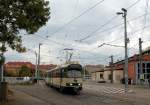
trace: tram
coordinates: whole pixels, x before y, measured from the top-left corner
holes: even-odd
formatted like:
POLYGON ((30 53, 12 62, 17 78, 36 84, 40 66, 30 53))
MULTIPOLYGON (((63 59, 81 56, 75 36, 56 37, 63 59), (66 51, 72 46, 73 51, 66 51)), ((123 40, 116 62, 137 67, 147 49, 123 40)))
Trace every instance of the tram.
POLYGON ((54 68, 56 69, 48 70, 46 73, 46 80, 45 78, 46 85, 57 88, 62 92, 65 89, 73 90, 75 93, 80 94, 80 92, 82 89, 82 82, 83 84, 82 76, 82 72, 83 70, 81 65, 79 64, 68 64, 66 65, 65 65, 58 67, 54 68))

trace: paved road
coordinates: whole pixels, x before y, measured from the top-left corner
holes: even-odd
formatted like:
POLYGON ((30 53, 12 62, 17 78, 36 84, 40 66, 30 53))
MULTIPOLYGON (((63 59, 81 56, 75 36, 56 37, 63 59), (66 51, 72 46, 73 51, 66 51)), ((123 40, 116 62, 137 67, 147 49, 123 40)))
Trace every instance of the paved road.
POLYGON ((86 84, 86 89, 92 90, 106 94, 125 94, 124 88, 116 87, 103 86, 102 84, 102 86, 96 85, 92 85, 86 84))
MULTIPOLYGON (((120 94, 118 90, 115 90, 118 88, 110 88, 102 86, 101 87, 101 91, 97 90, 92 90, 97 88, 96 86, 98 85, 90 85, 86 84, 83 86, 85 86, 83 90, 80 95, 67 94, 63 94, 52 88, 45 86, 41 81, 39 85, 23 86, 12 86, 12 89, 17 92, 21 92, 23 94, 30 96, 31 98, 28 97, 28 99, 34 98, 35 102, 39 103, 35 105, 149 105, 149 102, 146 103, 146 101, 139 101, 138 99, 136 100, 132 100, 126 97, 129 97, 124 95, 125 94, 120 94), (119 95, 117 94, 115 93, 119 93, 119 95), (36 101, 37 99, 38 101, 38 102, 36 101), (106 93, 108 94, 105 94, 106 93)), ((33 103, 29 103, 27 104, 22 104, 25 105, 34 105, 33 103)), ((23 97, 24 101, 27 101, 26 97, 23 97)), ((8 105, 12 105, 10 102, 8 105)), ((15 105, 15 103, 12 104, 15 105)), ((19 105, 18 103, 17 105, 19 105)))

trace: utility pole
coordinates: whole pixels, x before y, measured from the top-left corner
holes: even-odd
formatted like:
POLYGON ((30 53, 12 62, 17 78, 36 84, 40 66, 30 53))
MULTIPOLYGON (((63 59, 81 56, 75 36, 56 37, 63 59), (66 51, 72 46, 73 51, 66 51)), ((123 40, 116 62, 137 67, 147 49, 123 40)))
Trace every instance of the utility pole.
POLYGON ((1 76, 0 80, 1 78, 1 82, 4 82, 4 66, 5 60, 3 48, 5 48, 5 43, 3 41, 1 46, 2 48, 2 50, 0 55, 1 59, 0 61, 0 65, 1 69, 0 67, 1 71, 0 73, 1 73, 0 77, 1 76))
POLYGON ((125 64, 124 68, 125 72, 124 74, 125 82, 125 93, 129 92, 128 91, 128 49, 127 44, 129 43, 129 39, 127 37, 127 24, 126 26, 127 20, 126 22, 127 10, 123 8, 121 10, 124 12, 117 12, 118 15, 122 15, 122 16, 124 19, 124 35, 125 49, 125 64))
POLYGON ((39 76, 40 72, 40 47, 42 44, 43 43, 39 43, 39 47, 38 60, 38 64, 37 69, 38 67, 37 72, 37 81, 39 84, 39 80, 40 74, 39 76))
POLYGON ((4 80, 4 58, 5 60, 4 55, 2 51, 1 56, 1 64, 0 62, 1 69, 0 67, 1 73, 1 78, 0 79, 2 83, 4 80))
POLYGON ((35 70, 34 79, 37 79, 37 75, 38 63, 38 56, 37 52, 30 49, 27 49, 30 51, 34 53, 36 58, 35 59, 35 70))
POLYGON ((1 78, 1 82, 4 82, 4 64, 2 64, 1 67, 1 74, 2 72, 1 78))
POLYGON ((114 55, 110 56, 111 60, 111 83, 113 83, 113 73, 114 69, 113 60, 113 56, 114 55))
POLYGON ((140 73, 140 81, 141 85, 143 82, 142 80, 144 79, 143 71, 142 62, 142 46, 143 40, 142 42, 141 38, 139 38, 139 61, 140 73))
POLYGON ((35 65, 36 63, 35 70, 35 77, 37 80, 37 73, 38 65, 37 67, 38 59, 38 55, 36 51, 35 52, 36 60, 35 65))

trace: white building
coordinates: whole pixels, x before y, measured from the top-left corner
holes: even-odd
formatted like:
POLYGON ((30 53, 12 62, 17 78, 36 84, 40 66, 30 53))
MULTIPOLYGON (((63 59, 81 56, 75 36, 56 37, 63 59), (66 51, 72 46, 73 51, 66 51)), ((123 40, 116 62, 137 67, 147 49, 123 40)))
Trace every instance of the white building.
MULTIPOLYGON (((107 69, 109 68, 105 69, 107 68, 101 70, 93 72, 92 71, 91 77, 92 75, 92 80, 98 82, 104 82, 104 81, 108 83, 112 82, 111 81, 111 69, 107 69)), ((113 82, 116 83, 121 83, 121 81, 123 77, 123 70, 114 70, 113 73, 113 82)))

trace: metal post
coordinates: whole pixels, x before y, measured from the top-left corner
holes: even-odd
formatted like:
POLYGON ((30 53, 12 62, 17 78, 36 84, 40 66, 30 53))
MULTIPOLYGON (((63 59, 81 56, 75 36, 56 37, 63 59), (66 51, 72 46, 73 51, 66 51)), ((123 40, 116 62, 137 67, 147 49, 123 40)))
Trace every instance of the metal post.
POLYGON ((40 72, 40 46, 43 44, 39 43, 39 48, 38 59, 38 63, 37 76, 37 80, 38 84, 39 82, 40 74, 39 76, 40 72))
POLYGON ((35 64, 36 62, 35 71, 35 77, 37 80, 37 68, 38 70, 37 66, 38 60, 37 62, 38 59, 37 58, 38 56, 36 52, 35 51, 36 60, 35 64))
POLYGON ((85 64, 84 69, 83 74, 84 72, 83 76, 84 82, 85 80, 85 74, 86 66, 85 64))
POLYGON ((123 18, 124 16, 124 26, 125 32, 124 30, 125 38, 125 92, 128 92, 128 53, 127 48, 128 50, 127 45, 128 41, 129 41, 127 37, 127 31, 126 20, 127 10, 123 9, 122 9, 124 13, 123 18))
POLYGON ((5 60, 3 52, 1 54, 1 61, 2 59, 1 66, 1 82, 4 82, 4 64, 5 60))
POLYGON ((128 49, 127 45, 129 41, 129 39, 127 37, 127 27, 126 22, 127 10, 123 8, 121 10, 124 12, 117 12, 118 16, 119 15, 121 14, 124 19, 124 35, 125 49, 125 62, 124 71, 125 75, 124 73, 125 81, 125 93, 128 92, 128 49))
POLYGON ((1 68, 1 75, 2 73, 1 78, 1 82, 5 81, 4 80, 4 65, 2 63, 1 68))
POLYGON ((113 65, 114 67, 113 62, 113 56, 114 55, 110 56, 111 60, 111 83, 113 83, 113 74, 114 70, 113 65))
POLYGON ((3 77, 2 68, 2 63, 0 66, 0 80, 2 83, 2 75, 3 77))
POLYGON ((140 37, 139 39, 139 61, 140 65, 139 63, 140 71, 140 82, 142 85, 143 81, 142 80, 144 79, 143 76, 144 78, 143 73, 142 60, 142 41, 140 37))
MULTIPOLYGON (((30 49, 27 49, 30 51, 34 53, 36 58, 35 59, 35 71, 34 76, 34 80, 36 79, 37 81, 37 75, 38 63, 38 56, 37 52, 30 49)), ((36 81, 34 81, 34 82, 35 82, 36 81)))

